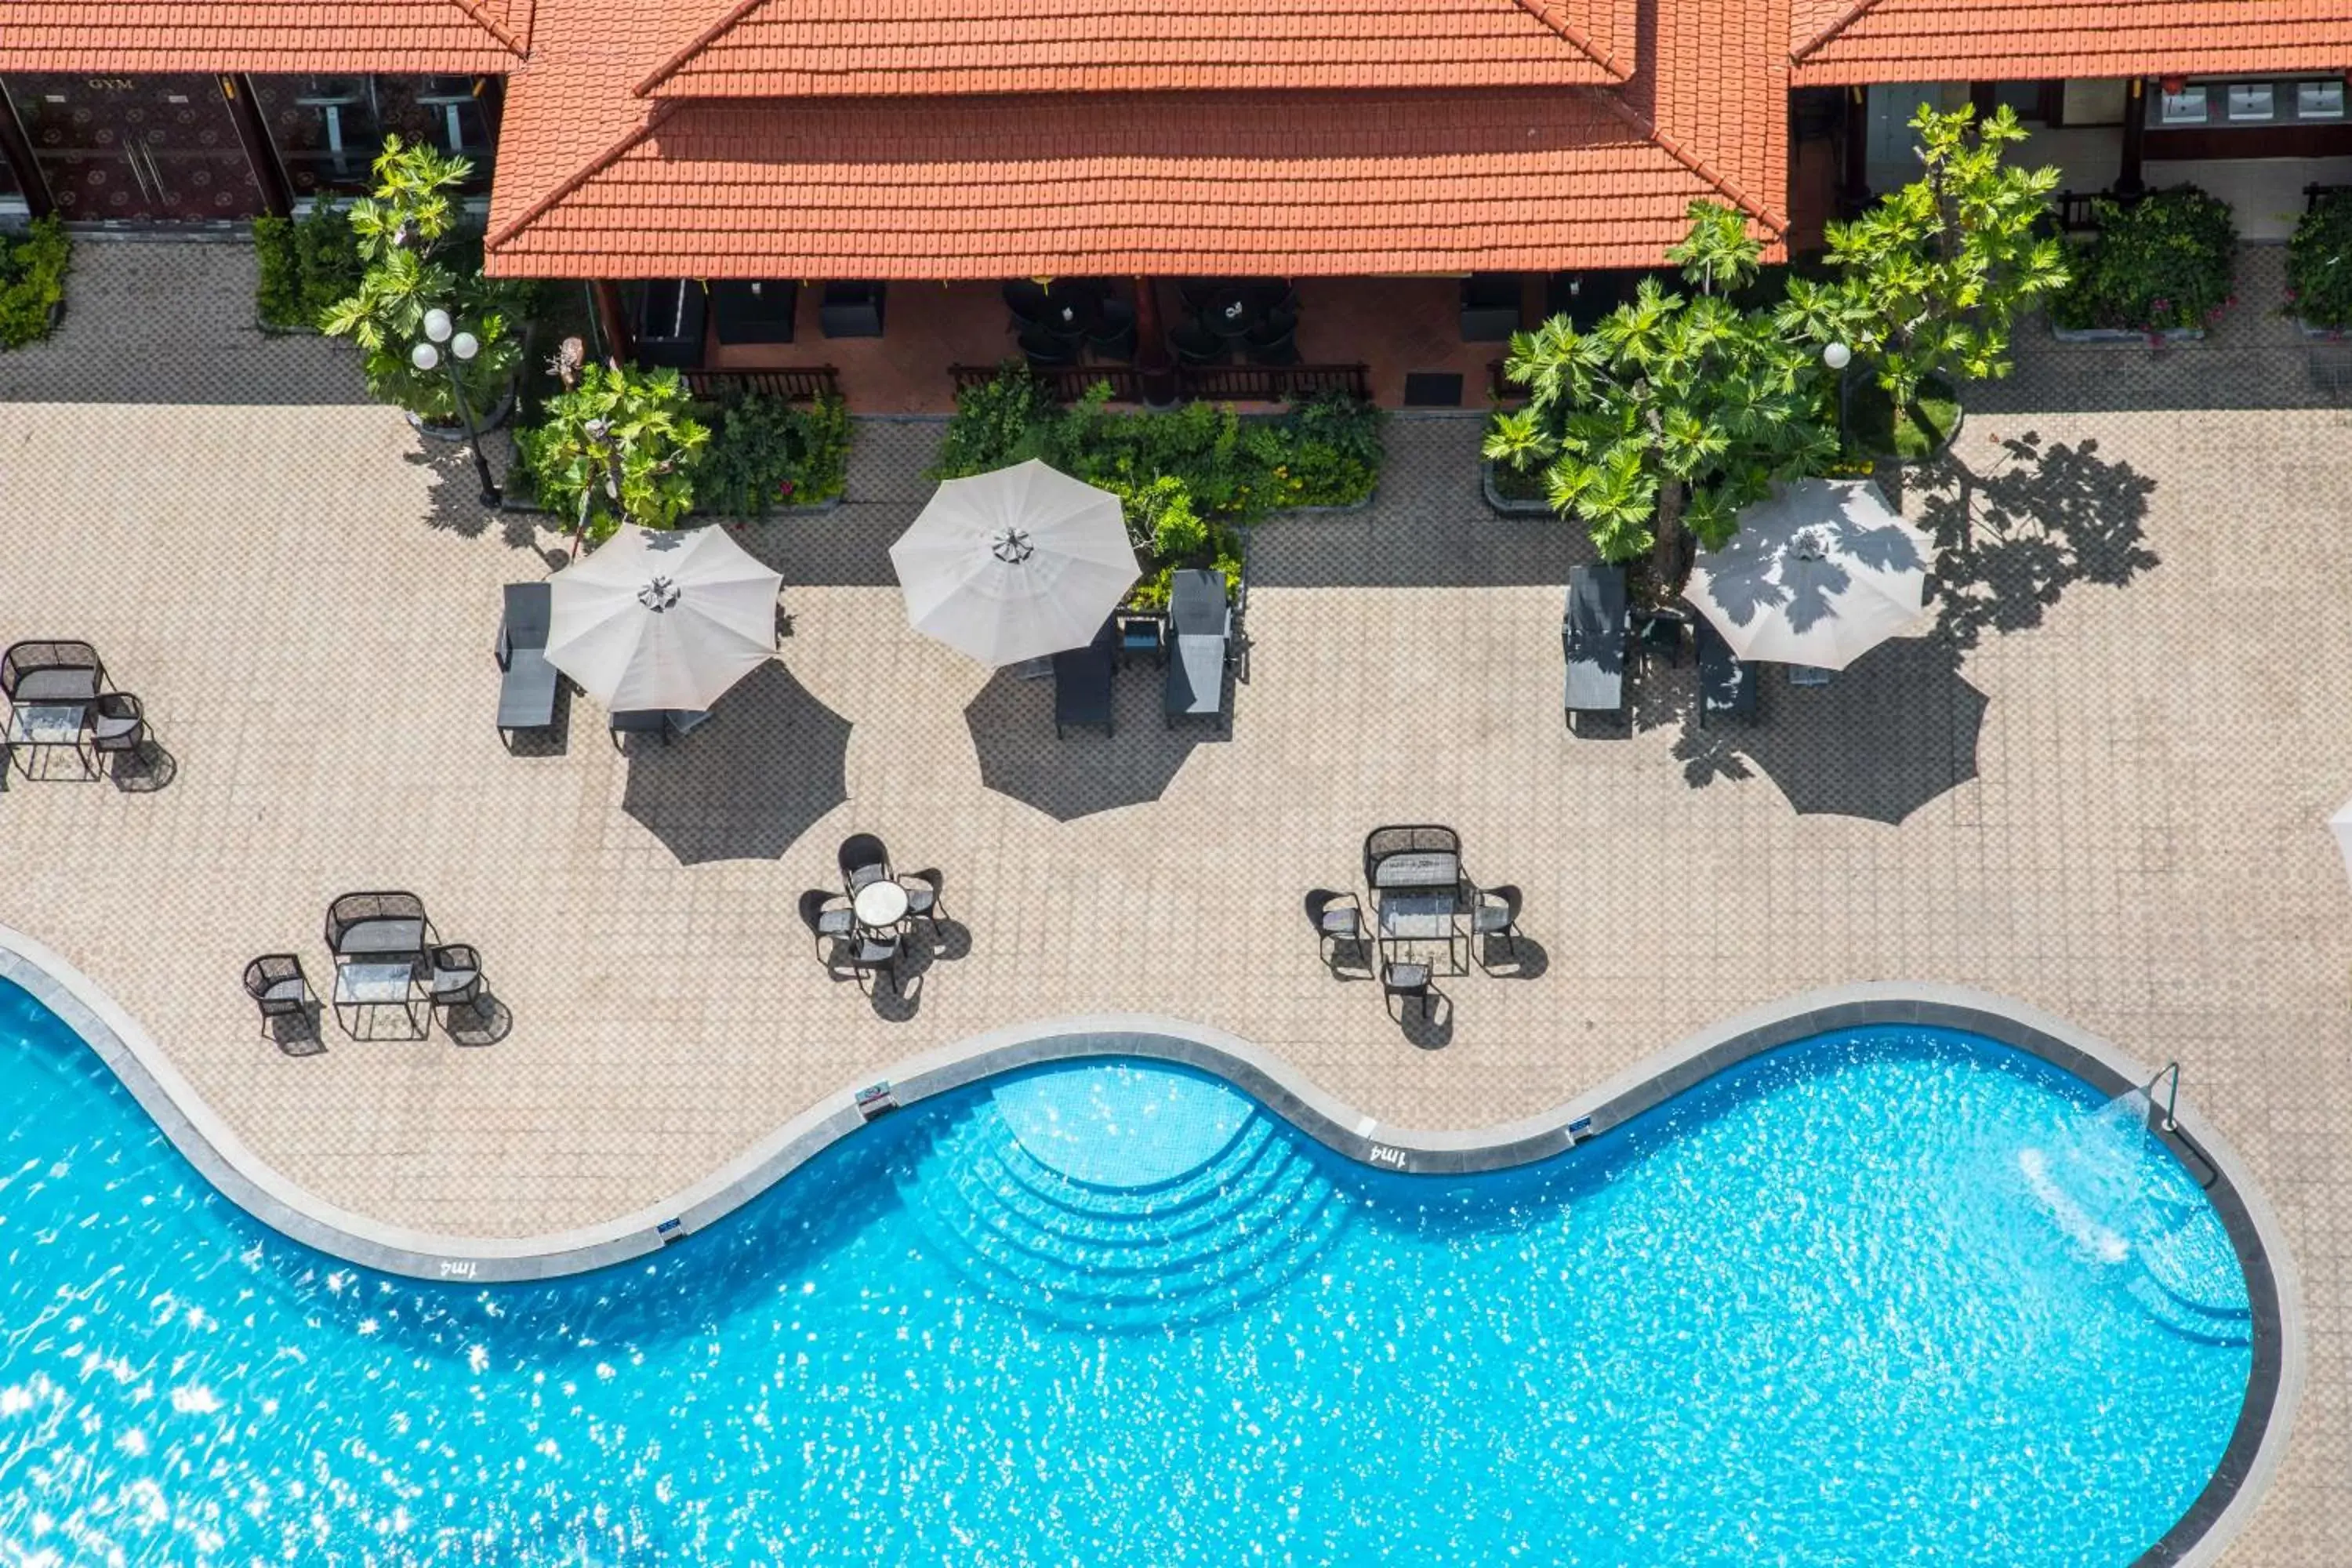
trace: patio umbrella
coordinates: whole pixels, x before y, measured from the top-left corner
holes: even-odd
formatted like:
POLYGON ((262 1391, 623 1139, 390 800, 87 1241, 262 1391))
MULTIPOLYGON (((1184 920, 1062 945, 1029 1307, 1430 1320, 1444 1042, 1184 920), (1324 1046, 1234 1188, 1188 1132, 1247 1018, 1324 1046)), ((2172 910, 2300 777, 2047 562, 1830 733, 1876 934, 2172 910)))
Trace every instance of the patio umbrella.
POLYGON ((1118 498, 1033 459, 989 473, 945 481, 911 527, 889 549, 912 626, 986 664, 1000 667, 1088 644, 1139 575, 1136 552, 1128 537, 1118 498))
POLYGON ((596 551, 553 577, 547 659, 613 711, 705 710, 729 688, 774 656, 776 604, 782 578, 749 555, 719 527, 660 532, 626 525, 596 551))
POLYGON ((2347 802, 2332 815, 2327 823, 2336 840, 2347 867, 2347 876, 2352 876, 2352 802, 2347 802))
POLYGON ((1873 482, 1810 479, 1780 488, 1772 498, 1742 512, 1738 531, 1725 547, 1698 554, 1685 595, 1741 658, 1842 669, 1882 641, 1927 630, 1925 584, 1934 548, 1927 535, 1895 515, 1873 482))

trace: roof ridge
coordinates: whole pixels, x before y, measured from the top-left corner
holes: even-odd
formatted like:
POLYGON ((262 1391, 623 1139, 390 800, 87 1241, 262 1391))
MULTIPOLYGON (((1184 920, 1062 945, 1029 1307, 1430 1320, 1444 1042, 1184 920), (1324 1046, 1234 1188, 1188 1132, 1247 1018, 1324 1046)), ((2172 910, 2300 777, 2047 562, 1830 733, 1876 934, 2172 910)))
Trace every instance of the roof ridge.
POLYGON ((512 219, 484 236, 485 251, 493 250, 516 237, 520 231, 644 141, 678 108, 678 100, 658 100, 642 122, 590 162, 545 192, 512 219))
POLYGON ((1790 57, 1792 63, 1799 61, 1827 45, 1854 22, 1875 8, 1880 0, 1854 0, 1852 4, 1832 22, 1809 39, 1790 50, 1790 57))
POLYGON ((739 0, 720 18, 656 67, 632 89, 634 96, 647 97, 698 55, 766 4, 768 0, 739 0))
MULTIPOLYGON (((498 41, 519 58, 529 58, 528 23, 523 36, 519 37, 499 19, 490 14, 488 0, 449 0, 474 22, 490 33, 498 41)), ((531 0, 522 0, 528 7, 531 0)))
POLYGON ((1695 174, 1730 199, 1733 205, 1772 229, 1776 238, 1786 234, 1791 221, 1784 215, 1748 195, 1738 184, 1716 170, 1709 162, 1612 92, 1601 91, 1595 93, 1653 143, 1695 174))
POLYGON ((1630 79, 1633 70, 1631 63, 1621 63, 1613 48, 1571 21, 1557 0, 1517 0, 1518 5, 1570 43, 1621 82, 1630 79))

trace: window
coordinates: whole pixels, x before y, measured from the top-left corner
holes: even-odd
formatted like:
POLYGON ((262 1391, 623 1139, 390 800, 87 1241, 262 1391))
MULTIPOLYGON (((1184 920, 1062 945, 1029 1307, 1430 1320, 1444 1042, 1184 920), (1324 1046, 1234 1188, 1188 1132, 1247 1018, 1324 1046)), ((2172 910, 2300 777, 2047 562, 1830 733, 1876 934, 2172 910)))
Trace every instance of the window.
POLYGON ((2230 83, 2226 97, 2228 119, 2232 121, 2267 121, 2274 117, 2275 92, 2273 84, 2266 82, 2230 83))
POLYGON ((2164 91, 2161 96, 2159 109, 2160 122, 2165 125, 2202 124, 2208 120, 2208 89, 2203 84, 2189 84, 2176 91, 2164 91))
POLYGON ((256 97, 273 145, 296 195, 364 194, 372 184, 371 165, 388 133, 467 156, 475 163, 467 191, 487 191, 497 124, 486 109, 482 78, 343 75, 266 75, 254 78, 256 97))
POLYGON ((2295 96, 2295 118, 2300 121, 2315 121, 2341 120, 2345 113, 2345 83, 2341 79, 2297 82, 2295 96))

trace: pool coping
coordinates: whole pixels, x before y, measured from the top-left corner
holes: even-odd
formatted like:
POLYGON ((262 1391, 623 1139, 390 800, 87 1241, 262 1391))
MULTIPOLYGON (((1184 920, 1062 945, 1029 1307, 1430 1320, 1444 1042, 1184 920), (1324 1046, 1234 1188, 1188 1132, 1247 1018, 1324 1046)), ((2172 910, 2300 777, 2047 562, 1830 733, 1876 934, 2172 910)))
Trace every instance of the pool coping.
MULTIPOLYGON (((221 1120, 129 1014, 62 957, 22 933, 0 925, 0 977, 21 987, 77 1033, 108 1066, 179 1151, 220 1193, 264 1224, 325 1254, 387 1272, 432 1280, 519 1281, 587 1271, 654 1253, 719 1220, 876 1116, 1013 1069, 1049 1061, 1112 1054, 1171 1061, 1219 1076, 1338 1153, 1374 1168, 1428 1175, 1490 1171, 1541 1160, 1638 1116, 1744 1059, 1815 1034, 1886 1024, 1960 1029, 2032 1053, 2112 1096, 2150 1081, 2154 1070, 2108 1043, 2039 1010, 1982 991, 1936 984, 1862 983, 1802 993, 1706 1026, 1551 1110, 1484 1129, 1453 1131, 1394 1127, 1352 1109, 1266 1049, 1214 1027, 1150 1015, 1090 1015, 1025 1023, 982 1033, 902 1061, 887 1079, 835 1089, 730 1162, 663 1202, 593 1226, 525 1238, 449 1236, 394 1227, 323 1202, 267 1163, 221 1120)), ((2251 1518, 2283 1458, 2305 1381, 2307 1352, 2298 1279, 2281 1225, 2238 1155, 2192 1106, 2181 1104, 2173 1134, 2156 1130, 2184 1163, 2213 1173, 2207 1188, 2245 1268, 2254 1320, 2253 1367, 2241 1416, 2210 1481, 2181 1519, 2131 1568, 2210 1568, 2251 1518)))

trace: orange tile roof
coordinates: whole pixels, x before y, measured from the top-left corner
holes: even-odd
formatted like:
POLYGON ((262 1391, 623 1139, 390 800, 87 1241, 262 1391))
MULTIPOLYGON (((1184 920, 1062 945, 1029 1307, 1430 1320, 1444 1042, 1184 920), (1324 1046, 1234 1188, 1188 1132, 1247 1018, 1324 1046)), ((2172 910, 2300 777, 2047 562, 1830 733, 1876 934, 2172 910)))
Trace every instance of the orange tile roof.
POLYGON ((494 224, 492 270, 505 274, 983 279, 1035 275, 1358 274, 1651 264, 1693 198, 1716 194, 1706 180, 1661 149, 1621 109, 1583 93, 1071 95, 930 100, 917 112, 889 100, 701 101, 667 106, 608 161, 530 211, 494 224))
POLYGON ((534 0, 214 0, 191 4, 148 0, 0 0, 0 71, 89 70, 117 72, 189 70, 267 72, 395 71, 470 74, 506 72, 529 47, 534 0))
POLYGON ((1800 86, 1919 80, 2032 79, 2235 71, 2340 70, 2352 67, 2352 0, 2082 0, 2063 5, 2040 0, 1801 0, 1792 23, 1793 80, 1800 86))
POLYGON ((1599 26, 1558 0, 1169 0, 1144 6, 1124 0, 942 0, 925 7, 882 6, 872 0, 745 0, 651 72, 637 90, 662 97, 926 96, 1010 92, 1567 85, 1620 79, 1631 72, 1633 30, 1614 0, 1592 5, 1599 26))
MULTIPOLYGON (((640 98, 633 89, 713 30, 704 17, 667 23, 627 0, 557 0, 539 16, 532 59, 510 78, 488 257, 500 275, 991 278, 1058 274, 1280 272, 1301 276, 1653 265, 1684 232, 1686 204, 1704 196, 1741 205, 1777 246, 1787 179, 1785 110, 1790 0, 1599 0, 1593 10, 1633 72, 1623 83, 1542 88, 1120 90, 1066 93, 640 98), (1648 58, 1621 52, 1638 34, 1648 58)), ((1581 71, 1595 68, 1579 47, 1547 27, 1548 46, 1581 71)), ((1479 0, 1517 19, 1533 0, 1479 0)))

